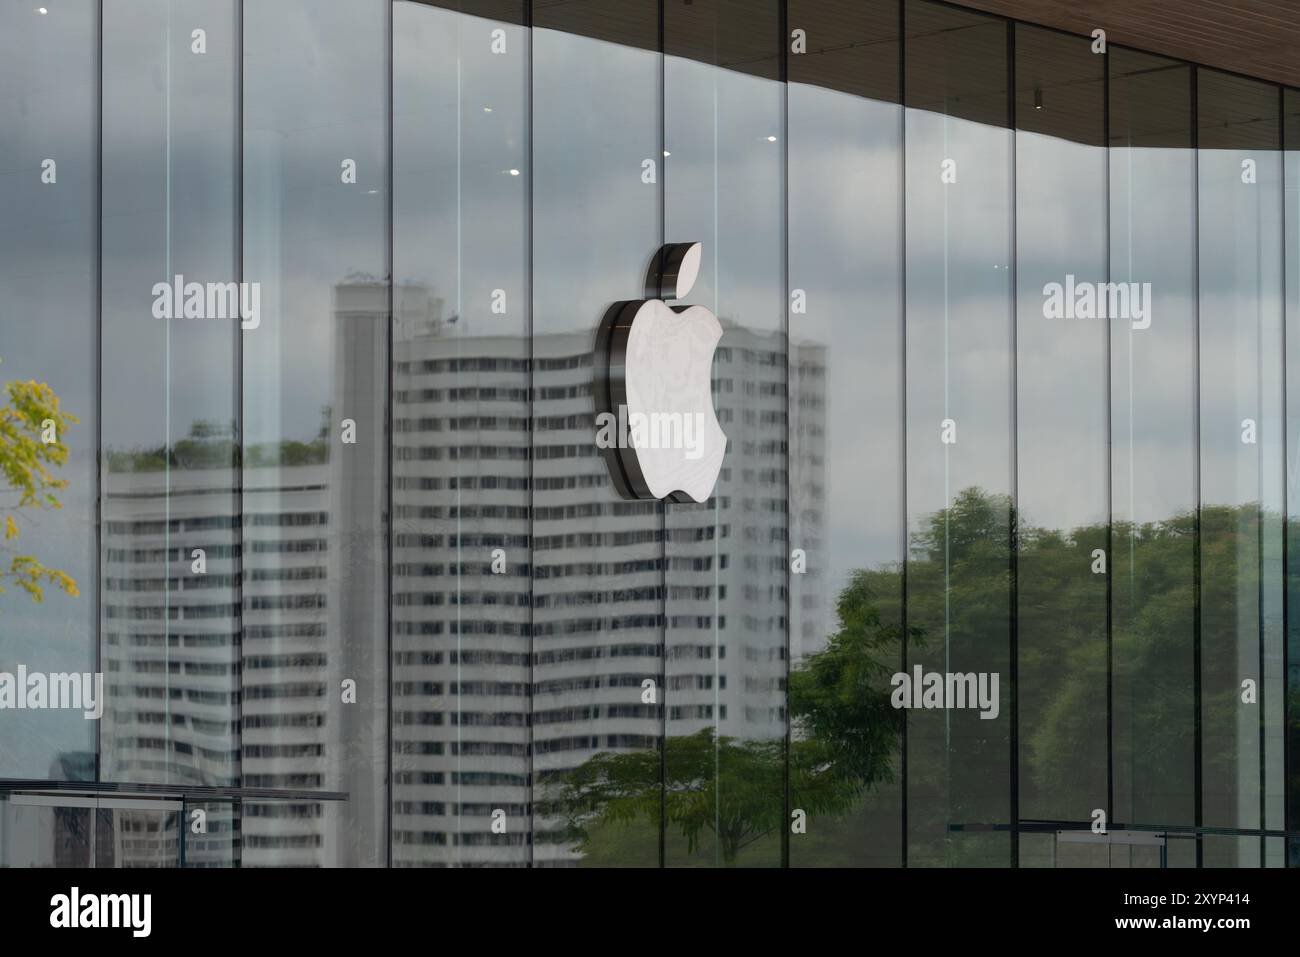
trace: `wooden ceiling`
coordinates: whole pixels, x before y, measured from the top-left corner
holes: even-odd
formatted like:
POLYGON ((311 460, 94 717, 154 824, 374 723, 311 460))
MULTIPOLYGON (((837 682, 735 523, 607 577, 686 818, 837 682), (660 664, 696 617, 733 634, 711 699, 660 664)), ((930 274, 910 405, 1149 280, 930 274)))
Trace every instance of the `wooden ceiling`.
MULTIPOLYGON (((1106 29, 1109 43, 1205 65, 1300 88, 1300 0, 950 0, 933 4, 909 0, 909 37, 923 32, 921 20, 943 17, 942 9, 959 7, 1088 36, 1094 28, 1106 29)), ((773 49, 779 34, 780 0, 415 0, 479 16, 576 33, 633 46, 657 48, 660 41, 668 52, 763 76, 776 76, 780 65, 773 49), (659 14, 664 13, 661 40, 659 14)), ((817 52, 886 44, 896 35, 898 0, 785 0, 789 26, 802 22, 810 26, 809 36, 837 38, 817 52)), ((823 56, 817 68, 827 70, 827 77, 805 76, 804 81, 850 90, 864 82, 860 77, 836 68, 839 57, 823 56)))
POLYGON ((1300 0, 955 0, 957 5, 1086 35, 1096 28, 1105 29, 1107 41, 1281 83, 1300 87, 1300 0))

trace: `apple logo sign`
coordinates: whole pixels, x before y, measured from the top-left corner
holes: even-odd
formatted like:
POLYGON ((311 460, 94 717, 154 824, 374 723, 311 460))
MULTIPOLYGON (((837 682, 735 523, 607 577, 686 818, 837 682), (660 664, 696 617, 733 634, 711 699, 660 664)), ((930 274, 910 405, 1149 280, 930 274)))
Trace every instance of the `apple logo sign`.
POLYGON ((665 244, 653 257, 646 279, 646 299, 616 302, 608 309, 599 326, 594 353, 597 442, 617 491, 626 499, 666 499, 677 502, 706 502, 710 497, 722 467, 727 441, 714 412, 711 384, 713 356, 723 330, 716 316, 704 306, 670 305, 663 300, 687 297, 698 275, 702 256, 701 243, 665 244))

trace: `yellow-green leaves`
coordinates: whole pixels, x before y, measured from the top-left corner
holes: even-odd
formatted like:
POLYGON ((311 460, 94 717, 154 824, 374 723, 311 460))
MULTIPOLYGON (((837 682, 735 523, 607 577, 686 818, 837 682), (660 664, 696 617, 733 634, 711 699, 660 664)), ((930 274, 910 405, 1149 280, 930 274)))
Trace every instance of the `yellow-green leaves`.
MULTIPOLYGON (((34 602, 41 603, 44 599, 44 585, 55 585, 74 598, 80 594, 76 581, 62 571, 44 566, 33 556, 13 556, 8 570, 0 571, 0 581, 8 579, 29 594, 34 602)), ((0 584, 0 594, 6 590, 0 584)))
POLYGON ((54 492, 66 487, 68 481, 56 478, 51 470, 65 464, 69 450, 61 439, 69 426, 79 421, 74 415, 61 410, 58 397, 47 384, 28 381, 7 383, 5 390, 9 401, 0 411, 0 470, 8 487, 20 493, 19 507, 35 505, 53 508, 61 507, 54 492))
MULTIPOLYGON (((78 422, 77 417, 61 409, 59 399, 49 385, 32 381, 7 383, 4 388, 8 401, 0 410, 0 476, 3 480, 0 490, 0 509, 10 512, 4 516, 4 542, 16 542, 22 534, 14 513, 22 509, 59 509, 62 505, 56 493, 68 486, 67 480, 58 478, 54 472, 68 460, 68 449, 63 437, 69 427, 78 422)), ((0 593, 5 592, 4 583, 7 579, 28 593, 34 602, 43 602, 45 586, 55 586, 71 596, 79 595, 77 583, 64 572, 44 566, 34 555, 13 555, 7 567, 0 565, 0 593)))

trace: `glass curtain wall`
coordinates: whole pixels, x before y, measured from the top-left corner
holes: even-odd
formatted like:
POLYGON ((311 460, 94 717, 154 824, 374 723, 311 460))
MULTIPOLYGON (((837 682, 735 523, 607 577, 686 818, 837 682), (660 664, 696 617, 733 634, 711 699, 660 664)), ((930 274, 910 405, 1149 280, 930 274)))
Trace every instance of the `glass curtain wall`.
POLYGON ((230 786, 239 776, 239 630, 235 446, 238 405, 234 391, 239 323, 184 318, 184 287, 233 276, 236 240, 234 125, 237 117, 235 4, 107 2, 103 22, 102 392, 103 500, 102 662, 112 702, 101 725, 101 774, 109 780, 230 786), (177 319, 159 319, 154 313, 155 283, 163 283, 173 295, 178 281, 183 295, 177 319))
POLYGON ((395 865, 525 865, 530 860, 529 719, 528 316, 528 38, 521 4, 466 4, 457 10, 401 1, 394 5, 393 96, 394 244, 392 673, 393 691, 393 859, 395 865))
MULTIPOLYGON (((1110 279, 1149 292, 1150 320, 1114 321, 1111 328, 1112 539, 1111 756, 1113 825, 1165 823, 1188 829, 1196 824, 1197 743, 1187 719, 1196 712, 1197 465, 1196 156, 1193 150, 1193 70, 1189 65, 1117 48, 1109 52, 1110 279)), ((1171 866, 1195 863, 1195 843, 1185 835, 1168 841, 1164 849, 1171 866)), ((1151 844, 1111 849, 1114 855, 1156 853, 1151 844)))
POLYGON ((385 864, 388 726, 387 601, 389 330, 389 59, 391 4, 382 0, 293 0, 243 4, 242 279, 260 289, 260 321, 242 337, 243 726, 245 787, 343 792, 347 800, 253 806, 243 822, 243 864, 366 865, 385 864))
MULTIPOLYGON (((1017 401, 1016 435, 1018 790, 1020 822, 1077 823, 1112 817, 1108 741, 1110 638, 1109 444, 1108 353, 1114 322, 1104 309, 1087 309, 1087 292, 1108 282, 1107 161, 1104 138, 1106 60, 1084 39, 1019 25, 1015 26, 1015 208, 1017 401)), ((1106 854, 1106 846, 1062 845, 1056 837, 1033 834, 1021 837, 1021 863, 1041 863, 1044 850, 1061 863, 1077 866, 1106 854)))
POLYGON ((1009 37, 1006 23, 924 3, 905 5, 905 133, 907 529, 905 674, 916 699, 906 718, 907 772, 905 779, 907 862, 909 866, 1007 866, 1012 846, 1006 825, 1013 815, 1010 779, 1014 727, 1011 614, 1011 514, 1013 490, 1014 338, 1012 302, 1012 135, 1009 125, 1009 37), (985 696, 958 711, 920 707, 925 675, 975 674, 985 696))
POLYGON ((719 423, 728 438, 728 454, 712 498, 704 504, 666 504, 666 621, 665 862, 670 866, 776 866, 784 860, 788 587, 787 472, 787 311, 784 191, 787 136, 779 2, 704 1, 664 6, 664 229, 667 242, 702 242, 704 260, 688 302, 710 308, 724 327, 714 360, 713 395, 719 423))
MULTIPOLYGON (((17 383, 45 383, 70 419, 52 436, 67 453, 55 476, 68 484, 56 493, 62 507, 13 511, 18 497, 6 487, 0 500, 18 535, 6 537, 2 570, 8 573, 14 554, 25 554, 68 575, 75 584, 75 595, 47 581, 39 604, 5 575, 0 622, 0 671, 15 675, 19 665, 44 673, 97 671, 98 593, 96 551, 97 464, 98 280, 99 101, 98 4, 90 0, 68 3, 60 18, 36 16, 27 4, 7 3, 0 7, 0 202, 4 225, 0 232, 0 381, 6 389, 0 404, 11 405, 17 383)), ((3 715, 0 778, 94 780, 98 726, 77 713, 7 710, 3 715)), ((40 419, 27 432, 35 442, 41 439, 40 419)))
POLYGON ((665 679, 664 504, 654 501, 624 501, 614 488, 594 437, 595 332, 610 304, 643 298, 648 265, 663 239, 663 207, 669 158, 661 127, 664 62, 659 50, 659 6, 646 0, 585 1, 534 5, 532 99, 532 369, 533 425, 532 546, 532 769, 534 792, 534 865, 657 866, 662 862, 663 823, 683 820, 662 782, 665 702, 673 702, 676 688, 665 679))
MULTIPOLYGON (((238 320, 207 321, 207 287, 235 276, 238 157, 236 153, 238 20, 235 3, 110 2, 102 4, 101 280, 101 663, 108 702, 100 727, 100 776, 111 781, 231 787, 241 780, 240 693, 239 519, 235 447, 238 439, 238 320)), ((175 857, 179 814, 161 818, 142 810, 141 827, 166 819, 172 828, 170 843, 132 844, 138 864, 144 851, 175 857)), ((207 834, 228 834, 232 827, 228 804, 214 808, 207 834)), ((120 808, 120 824, 129 830, 137 812, 120 808)), ((209 856, 197 847, 191 862, 198 864, 209 856)))
POLYGON ((47 7, 0 5, 0 401, 38 404, 16 429, 48 452, 61 509, 4 500, 0 673, 104 673, 101 718, 41 707, 0 709, 0 864, 189 866, 1280 866, 1297 855, 1294 515, 1300 294, 1300 93, 1268 83, 923 0, 693 0, 465 0, 69 0, 47 7), (712 498, 701 504, 623 499, 595 444, 596 329, 612 305, 643 298, 651 256, 667 241, 702 243, 704 264, 688 299, 720 319, 711 390, 728 449, 712 498), (44 565, 39 604, 13 574, 44 565), (144 785, 174 788, 164 800, 117 792, 144 785), (86 792, 50 799, 49 781, 86 792))
POLYGON ((848 19, 813 0, 788 3, 788 182, 786 203, 789 257, 790 683, 789 866, 899 866, 902 861, 902 719, 889 705, 889 679, 902 665, 903 447, 902 198, 899 7, 893 0, 858 4, 848 19))
MULTIPOLYGON (((1215 828, 1240 829, 1281 828, 1281 720, 1282 602, 1281 553, 1283 402, 1282 216, 1280 102, 1277 87, 1200 68, 1197 73, 1200 390, 1201 580, 1200 702, 1201 741, 1200 824, 1215 828)), ((1280 862, 1278 842, 1255 837, 1215 835, 1202 840, 1201 861, 1207 866, 1258 866, 1280 862)))
MULTIPOLYGON (((1300 640, 1295 612, 1300 596, 1300 563, 1295 560, 1293 550, 1300 541, 1293 518, 1300 513, 1300 437, 1300 389, 1295 384, 1295 374, 1300 368, 1300 90, 1283 90, 1284 196, 1285 213, 1284 234, 1286 301, 1285 337, 1287 417, 1286 440, 1286 582, 1285 685, 1286 783, 1287 806, 1285 817, 1287 834, 1293 834, 1300 823, 1300 796, 1296 784, 1300 769, 1300 640)), ((1291 836, 1288 843, 1287 866, 1300 866, 1300 839, 1291 836)))

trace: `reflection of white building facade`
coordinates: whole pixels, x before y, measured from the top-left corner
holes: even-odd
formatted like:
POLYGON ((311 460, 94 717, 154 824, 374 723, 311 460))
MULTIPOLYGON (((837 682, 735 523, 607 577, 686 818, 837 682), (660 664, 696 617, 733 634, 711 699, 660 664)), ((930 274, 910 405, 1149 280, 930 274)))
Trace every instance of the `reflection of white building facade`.
MULTIPOLYGON (((829 420, 827 381, 827 348, 822 344, 791 342, 789 367, 790 427, 790 486, 798 492, 791 495, 790 548, 803 551, 807 563, 799 581, 792 581, 790 653, 793 664, 821 650, 830 634, 839 626, 835 606, 838 596, 826 587, 825 516, 832 476, 826 465, 826 431, 829 420)), ((842 481, 854 481, 854 477, 846 476, 842 481)))
MULTIPOLYGON (((332 594, 324 587, 329 574, 329 524, 327 466, 305 465, 284 469, 245 470, 241 642, 240 625, 240 544, 233 521, 228 469, 110 473, 107 480, 104 537, 103 663, 107 703, 101 737, 105 780, 304 791, 333 789, 325 768, 342 741, 326 702, 332 594), (194 573, 194 549, 202 549, 206 572, 194 573)), ((322 862, 321 803, 246 803, 242 817, 242 863, 308 864, 322 862)), ((228 807, 209 804, 208 838, 191 834, 187 840, 187 861, 196 862, 205 843, 223 861, 231 854, 228 807)))
MULTIPOLYGON (((665 521, 656 502, 623 502, 612 492, 593 439, 591 337, 579 334, 543 336, 527 339, 459 335, 438 302, 415 290, 399 290, 393 361, 391 612, 392 855, 395 865, 526 863, 561 864, 576 858, 540 807, 546 785, 601 751, 656 750, 664 733, 683 736, 716 725, 721 736, 783 738, 787 557, 785 500, 786 370, 783 338, 728 328, 715 363, 715 401, 730 446, 714 507, 669 505, 665 521), (647 677, 658 685, 655 704, 641 700, 647 677)), ((339 701, 339 681, 356 676, 361 694, 382 688, 385 635, 369 628, 384 603, 383 545, 348 543, 346 563, 338 559, 339 509, 367 512, 384 493, 383 459, 330 452, 328 464, 305 445, 276 468, 244 463, 241 543, 229 470, 204 468, 108 473, 105 492, 103 657, 108 699, 103 729, 104 779, 348 793, 348 803, 302 800, 243 802, 239 838, 243 866, 348 863, 348 821, 367 816, 382 794, 383 716, 370 723, 339 701), (205 551, 206 574, 192 574, 194 548, 205 551)), ((340 355, 352 371, 336 381, 335 393, 359 424, 382 419, 383 380, 385 289, 357 283, 337 289, 340 355)), ((229 858, 231 819, 209 807, 210 833, 187 839, 187 861, 229 858)), ((821 415, 821 350, 800 351, 804 414, 821 415)), ((820 490, 821 455, 801 449, 799 470, 820 490)), ((821 519, 804 515, 805 535, 821 519)))
MULTIPOLYGON (((532 344, 531 496, 528 344, 516 337, 460 336, 416 290, 404 290, 408 314, 400 323, 394 370, 394 635, 394 863, 524 861, 532 783, 534 860, 542 865, 575 859, 546 814, 547 786, 601 751, 654 750, 665 733, 684 736, 716 725, 721 736, 779 739, 785 734, 786 508, 786 363, 783 339, 729 327, 715 361, 714 391, 718 417, 731 443, 714 508, 669 505, 664 519, 656 502, 622 501, 612 490, 594 439, 592 336, 579 333, 534 336, 532 344), (506 810, 507 834, 491 834, 490 814, 506 810), (660 683, 654 704, 643 702, 643 681, 660 683), (496 549, 506 563, 493 572, 496 549)), ((799 407, 815 418, 824 409, 821 349, 799 350, 808 390, 799 407)), ((820 454, 801 467, 812 478, 822 467, 820 454)), ((804 525, 817 528, 821 514, 811 509, 804 525)))

